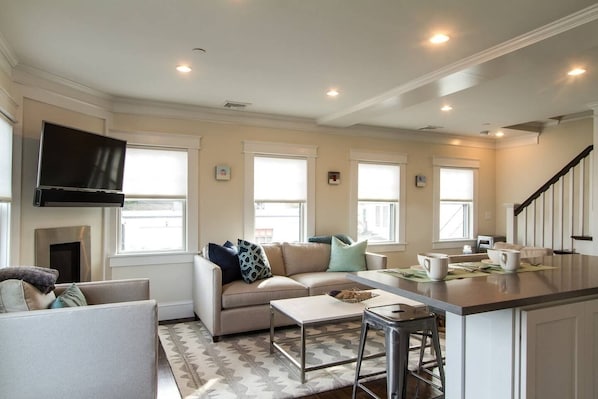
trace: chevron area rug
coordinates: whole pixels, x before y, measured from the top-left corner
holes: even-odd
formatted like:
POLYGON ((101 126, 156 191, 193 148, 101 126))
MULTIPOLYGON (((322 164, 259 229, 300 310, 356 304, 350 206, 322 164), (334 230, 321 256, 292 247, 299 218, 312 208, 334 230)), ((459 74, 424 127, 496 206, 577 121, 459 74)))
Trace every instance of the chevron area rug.
MULTIPOLYGON (((213 343, 211 337, 200 321, 195 321, 159 326, 159 336, 182 397, 186 399, 207 398, 213 399, 240 398, 253 398, 257 399, 274 398, 296 398, 337 388, 352 385, 354 377, 355 362, 308 372, 304 384, 300 383, 299 371, 278 353, 270 354, 269 343, 269 335, 268 331, 223 337, 219 342, 213 343)), ((358 322, 319 326, 308 334, 325 334, 307 341, 307 350, 306 361, 308 366, 355 356, 359 338, 359 331, 346 331, 351 328, 360 327, 358 322)), ((376 353, 384 352, 383 335, 370 331, 365 352, 376 353)), ((298 329, 294 328, 277 329, 277 340, 296 337, 296 343, 289 345, 288 351, 299 352, 298 329)), ((362 365, 362 374, 385 369, 385 357, 364 361, 362 365)))

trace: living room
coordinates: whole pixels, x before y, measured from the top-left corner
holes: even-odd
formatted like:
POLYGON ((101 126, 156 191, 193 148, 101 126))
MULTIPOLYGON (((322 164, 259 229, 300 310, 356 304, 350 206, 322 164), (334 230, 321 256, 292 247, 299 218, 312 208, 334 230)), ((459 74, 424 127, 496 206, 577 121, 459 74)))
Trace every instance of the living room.
MULTIPOLYGON (((477 181, 476 228, 471 237, 440 249, 451 254, 461 253, 464 245, 474 246, 478 234, 505 235, 507 227, 505 204, 522 202, 586 147, 592 144, 598 131, 597 104, 587 103, 582 117, 561 120, 546 124, 541 132, 525 132, 511 139, 453 133, 439 134, 411 129, 384 128, 359 124, 345 128, 318 124, 314 118, 224 109, 155 99, 151 95, 141 99, 121 93, 106 93, 100 88, 57 76, 21 61, 11 48, 18 47, 17 41, 11 43, 3 20, 0 27, 4 42, 0 48, 0 108, 11 123, 13 134, 13 160, 9 255, 8 265, 35 265, 35 230, 40 229, 73 226, 91 226, 91 281, 144 277, 150 279, 151 297, 158 302, 160 321, 193 317, 192 274, 193 256, 210 242, 219 243, 240 238, 254 239, 246 219, 248 206, 253 206, 253 198, 246 198, 248 144, 268 144, 297 149, 311 148, 314 152, 312 222, 305 236, 343 233, 356 237, 357 229, 351 200, 355 186, 352 152, 400 155, 404 160, 404 234, 395 245, 370 245, 368 251, 384 253, 393 268, 417 263, 417 254, 436 248, 434 225, 434 159, 462 159, 479 161, 477 181), (184 149, 189 157, 185 249, 174 253, 119 254, 117 210, 110 208, 88 208, 34 207, 33 200, 37 172, 40 135, 44 120, 90 132, 125 139, 130 143, 184 149), (226 164, 230 171, 230 180, 216 180, 215 167, 226 164), (340 184, 329 184, 328 173, 340 171, 340 184), (428 182, 422 187, 416 186, 416 176, 425 176, 428 182)), ((234 85, 235 71, 231 71, 230 86, 234 85)), ((8 6, 10 2, 0 2, 0 10, 8 6)), ((592 182, 592 188, 598 187, 596 175, 592 182)), ((183 77, 181 86, 192 84, 183 77)))

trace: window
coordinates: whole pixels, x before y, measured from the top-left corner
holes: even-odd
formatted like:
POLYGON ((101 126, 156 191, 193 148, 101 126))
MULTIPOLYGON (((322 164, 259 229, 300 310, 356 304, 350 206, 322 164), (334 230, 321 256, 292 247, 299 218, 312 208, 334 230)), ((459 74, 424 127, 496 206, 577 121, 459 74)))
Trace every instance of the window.
POLYGON ((123 190, 125 194, 125 203, 120 213, 119 248, 119 253, 142 252, 185 251, 187 247, 186 237, 187 189, 187 180, 188 162, 186 150, 174 149, 128 147, 126 155, 123 190))
POLYGON ((400 166, 396 165, 365 163, 358 163, 358 226, 357 237, 358 241, 367 240, 371 242, 397 242, 397 227, 399 223, 398 217, 400 185, 400 166))
POLYGON ((9 265, 10 223, 10 210, 12 195, 12 126, 0 115, 0 268, 9 265))
POLYGON ((307 198, 307 159, 279 158, 256 156, 254 160, 254 190, 255 212, 255 241, 259 243, 284 241, 291 242, 302 241, 305 236, 305 213, 307 198))
POLYGON ((260 243, 279 241, 295 242, 306 241, 308 236, 314 235, 315 213, 313 207, 315 196, 315 181, 314 183, 316 147, 289 144, 260 142, 244 142, 245 162, 245 207, 244 236, 248 239, 260 243))
POLYGON ((404 249, 405 233, 405 208, 404 204, 405 192, 405 178, 406 156, 401 154, 352 150, 350 155, 351 163, 351 173, 350 230, 354 238, 360 241, 368 239, 368 245, 377 245, 376 250, 385 251, 384 245, 388 246, 388 250, 399 250, 404 249))
POLYGON ((473 239, 476 233, 476 189, 478 162, 473 160, 443 159, 435 159, 435 175, 436 225, 435 232, 437 241, 448 241, 457 242, 473 239))
POLYGON ((464 169, 440 168, 440 193, 439 216, 439 240, 451 240, 468 239, 472 238, 473 202, 473 170, 464 169))

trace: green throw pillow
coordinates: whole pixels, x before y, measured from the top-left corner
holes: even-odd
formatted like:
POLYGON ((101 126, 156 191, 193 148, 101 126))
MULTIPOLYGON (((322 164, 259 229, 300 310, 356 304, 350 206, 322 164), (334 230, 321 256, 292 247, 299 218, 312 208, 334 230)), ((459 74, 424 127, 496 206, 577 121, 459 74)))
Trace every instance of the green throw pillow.
POLYGON ((77 286, 74 282, 61 294, 57 297, 51 305, 50 308, 55 309, 68 307, 87 306, 87 302, 85 296, 77 286))
POLYGON ((348 245, 344 243, 336 237, 332 237, 330 258, 328 270, 326 271, 335 272, 353 272, 366 270, 365 254, 367 247, 367 240, 348 245))

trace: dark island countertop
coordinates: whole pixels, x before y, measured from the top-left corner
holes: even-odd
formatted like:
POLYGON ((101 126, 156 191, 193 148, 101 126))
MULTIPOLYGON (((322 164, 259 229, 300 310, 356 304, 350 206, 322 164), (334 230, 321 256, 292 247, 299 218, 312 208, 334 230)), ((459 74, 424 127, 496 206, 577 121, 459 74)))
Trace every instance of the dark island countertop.
POLYGON ((482 277, 467 278, 436 282, 414 282, 377 270, 349 273, 348 278, 359 283, 380 289, 424 303, 434 308, 459 315, 465 315, 584 297, 598 294, 598 256, 571 254, 541 257, 541 264, 556 267, 555 269, 507 274, 492 274, 482 277))

